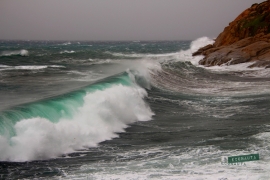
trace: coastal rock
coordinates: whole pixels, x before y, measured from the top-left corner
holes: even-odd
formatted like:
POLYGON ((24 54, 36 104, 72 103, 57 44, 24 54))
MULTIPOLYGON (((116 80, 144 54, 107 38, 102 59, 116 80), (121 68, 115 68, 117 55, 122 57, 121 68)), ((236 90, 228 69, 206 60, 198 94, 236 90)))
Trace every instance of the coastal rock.
POLYGON ((224 64, 229 65, 242 63, 249 62, 256 62, 250 66, 250 68, 255 67, 270 67, 270 0, 268 0, 259 4, 254 4, 249 8, 243 12, 232 22, 227 26, 224 30, 216 39, 214 45, 208 45, 199 49, 199 50, 193 53, 193 56, 200 55, 206 56, 199 62, 199 64, 207 66, 223 65, 224 64))
POLYGON ((192 54, 193 56, 200 55, 205 51, 214 47, 212 46, 214 45, 210 44, 206 46, 199 49, 199 50, 192 54))

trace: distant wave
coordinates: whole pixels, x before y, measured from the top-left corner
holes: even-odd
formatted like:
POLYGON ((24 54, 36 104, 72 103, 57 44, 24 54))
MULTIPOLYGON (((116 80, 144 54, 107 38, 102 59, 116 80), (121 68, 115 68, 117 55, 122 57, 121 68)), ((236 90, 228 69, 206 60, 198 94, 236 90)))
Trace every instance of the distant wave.
POLYGON ((63 51, 61 51, 60 54, 65 54, 66 53, 70 54, 71 53, 75 53, 75 51, 71 50, 72 51, 65 50, 63 51))
POLYGON ((1 65, 0 63, 0 70, 37 70, 49 68, 65 68, 65 66, 55 65, 38 65, 40 66, 32 65, 27 65, 19 66, 15 66, 1 65))
POLYGON ((179 52, 170 53, 158 54, 144 54, 136 53, 132 54, 118 53, 111 52, 107 52, 105 53, 110 54, 116 57, 128 58, 139 59, 152 59, 164 61, 173 59, 177 58, 177 57, 179 53, 179 52))
POLYGON ((0 56, 15 56, 13 55, 18 56, 29 56, 29 54, 28 50, 23 49, 21 50, 9 51, 5 51, 1 52, 0 56))
POLYGON ((58 44, 59 45, 70 45, 72 43, 70 42, 64 42, 66 43, 58 44))

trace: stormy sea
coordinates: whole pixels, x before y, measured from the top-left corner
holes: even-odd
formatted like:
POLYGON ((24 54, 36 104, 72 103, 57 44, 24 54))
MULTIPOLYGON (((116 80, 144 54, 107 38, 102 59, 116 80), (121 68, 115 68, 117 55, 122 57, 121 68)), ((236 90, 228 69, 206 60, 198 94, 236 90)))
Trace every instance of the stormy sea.
POLYGON ((54 41, 0 41, 0 179, 125 179, 133 180, 148 179, 249 179, 270 179, 270 69, 258 68, 250 69, 248 63, 226 66, 203 67, 198 64, 202 56, 192 57, 192 52, 203 46, 214 42, 206 36, 193 41, 166 41, 94 42, 74 41, 70 42, 54 41), (248 155, 257 154, 259 159, 242 163, 227 163, 226 158, 233 156, 248 155))

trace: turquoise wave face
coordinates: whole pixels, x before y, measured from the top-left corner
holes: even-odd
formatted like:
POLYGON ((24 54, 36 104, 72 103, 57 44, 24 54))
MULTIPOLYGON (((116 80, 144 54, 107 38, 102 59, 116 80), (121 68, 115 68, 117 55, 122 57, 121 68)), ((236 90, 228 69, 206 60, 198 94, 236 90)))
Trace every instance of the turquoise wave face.
POLYGON ((108 88, 114 85, 120 85, 129 86, 133 84, 127 73, 122 73, 121 75, 117 75, 100 81, 78 90, 56 97, 54 97, 36 102, 25 104, 12 108, 0 113, 0 134, 9 137, 15 136, 17 134, 14 130, 14 125, 21 120, 25 119, 29 119, 37 117, 44 118, 51 122, 56 123, 61 119, 72 119, 74 114, 78 112, 78 108, 83 106, 84 102, 84 98, 87 93, 92 93, 96 91, 103 91, 108 88))

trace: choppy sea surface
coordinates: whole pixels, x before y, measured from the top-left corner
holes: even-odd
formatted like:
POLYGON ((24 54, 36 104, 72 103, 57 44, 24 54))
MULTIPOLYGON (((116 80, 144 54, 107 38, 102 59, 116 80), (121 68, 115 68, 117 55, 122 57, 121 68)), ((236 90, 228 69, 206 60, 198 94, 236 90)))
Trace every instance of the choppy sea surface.
POLYGON ((38 41, 0 41, 0 179, 127 179, 131 180, 150 179, 223 179, 266 179, 270 179, 270 69, 247 69, 248 63, 230 66, 204 67, 197 64, 202 56, 194 57, 190 55, 200 47, 214 42, 206 36, 193 41, 109 42, 68 42, 38 41), (242 163, 229 164, 224 161, 227 157, 251 154, 259 154, 260 160, 242 163))

